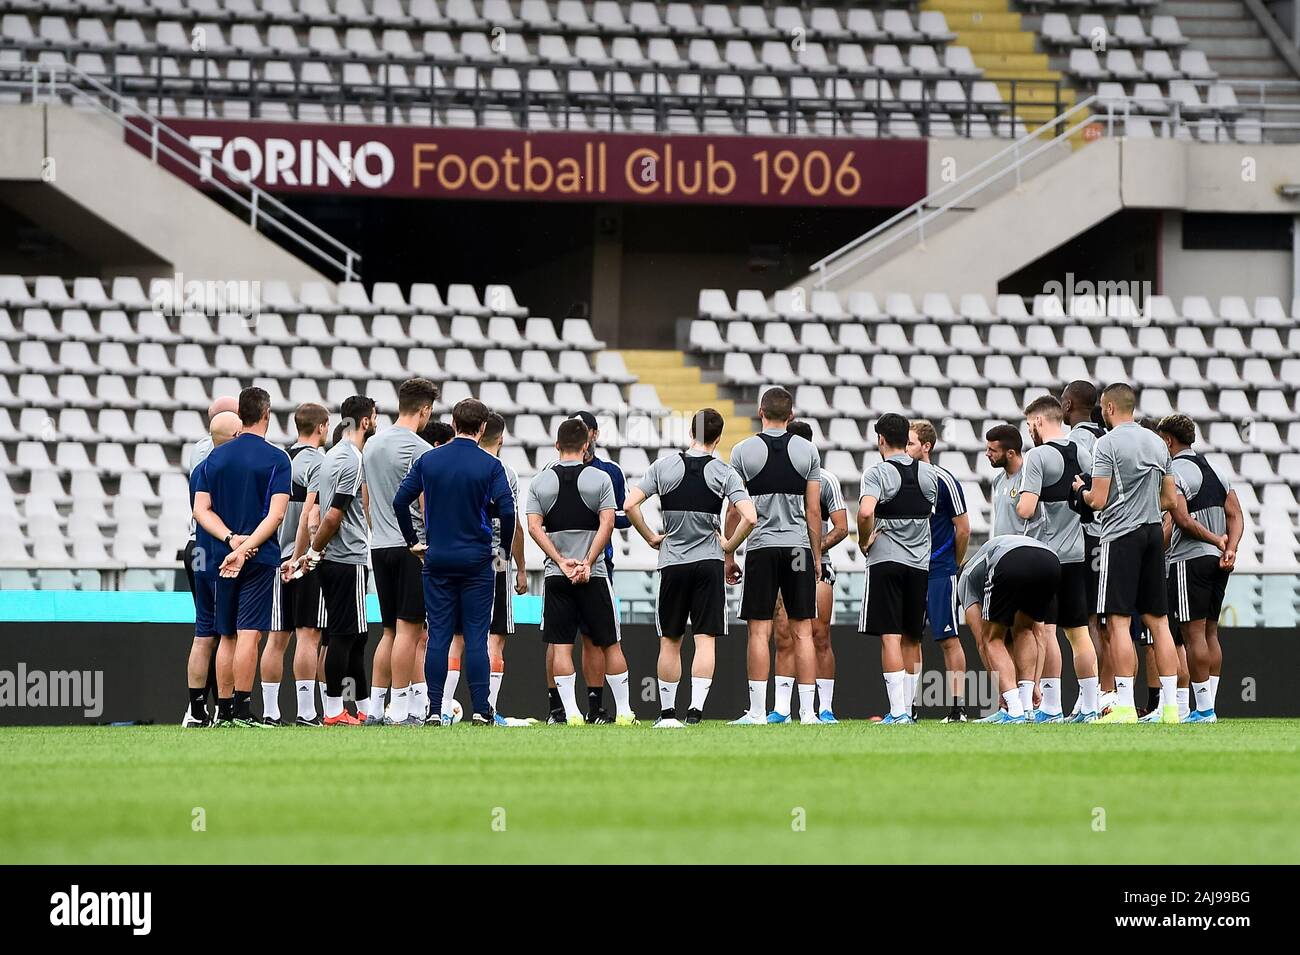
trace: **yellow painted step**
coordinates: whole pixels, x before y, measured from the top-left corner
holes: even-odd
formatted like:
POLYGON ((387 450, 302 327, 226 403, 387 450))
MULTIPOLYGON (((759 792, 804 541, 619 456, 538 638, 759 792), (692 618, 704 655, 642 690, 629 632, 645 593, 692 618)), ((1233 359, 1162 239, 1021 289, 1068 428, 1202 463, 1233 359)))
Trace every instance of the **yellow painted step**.
POLYGON ((630 373, 636 375, 641 382, 654 385, 661 402, 675 414, 690 415, 705 407, 713 407, 723 416, 726 422, 718 450, 719 456, 728 457, 734 445, 752 433, 753 422, 748 418, 737 418, 734 400, 719 397, 716 383, 702 381, 701 368, 686 364, 684 353, 673 350, 625 350, 620 353, 630 373))
MULTIPOLYGON (((988 32, 972 31, 960 33, 956 43, 968 47, 974 56, 984 53, 1008 53, 1033 54, 1037 52, 1035 38, 1031 33, 1016 31, 994 31, 988 32)), ((1039 54, 1045 67, 1047 60, 1045 55, 1039 54)))
POLYGON ((919 7, 923 10, 939 10, 945 13, 945 17, 951 17, 951 12, 962 11, 1000 13, 1008 12, 1008 5, 1007 0, 925 0, 919 7))

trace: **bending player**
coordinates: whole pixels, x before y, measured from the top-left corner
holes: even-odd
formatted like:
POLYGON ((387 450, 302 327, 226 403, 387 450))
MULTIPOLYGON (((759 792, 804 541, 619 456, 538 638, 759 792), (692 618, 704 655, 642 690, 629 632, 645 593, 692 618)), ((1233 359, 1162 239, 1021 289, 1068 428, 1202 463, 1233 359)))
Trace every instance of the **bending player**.
POLYGON ((959 578, 958 589, 968 624, 984 646, 992 669, 997 674, 1000 695, 1005 706, 979 722, 1000 723, 1026 723, 1027 719, 1016 677, 1016 667, 1006 641, 1035 643, 1035 626, 1046 619, 1051 601, 1056 598, 1061 576, 1059 560, 1051 549, 1039 542, 1023 535, 1008 534, 992 538, 967 562, 959 578))
POLYGON ((727 632, 724 555, 732 555, 757 524, 757 514, 737 472, 714 455, 724 428, 724 418, 715 409, 707 408, 697 412, 690 422, 691 445, 684 453, 658 458, 628 493, 625 507, 630 524, 658 552, 659 590, 656 605, 656 627, 660 638, 658 681, 661 713, 654 728, 679 728, 700 723, 714 673, 714 638, 727 632), (677 717, 677 695, 681 674, 681 642, 689 622, 694 638, 691 695, 684 725, 677 717), (643 501, 659 495, 664 528, 662 533, 651 531, 640 509, 643 501), (740 523, 727 540, 720 539, 720 515, 725 501, 739 511, 740 523))

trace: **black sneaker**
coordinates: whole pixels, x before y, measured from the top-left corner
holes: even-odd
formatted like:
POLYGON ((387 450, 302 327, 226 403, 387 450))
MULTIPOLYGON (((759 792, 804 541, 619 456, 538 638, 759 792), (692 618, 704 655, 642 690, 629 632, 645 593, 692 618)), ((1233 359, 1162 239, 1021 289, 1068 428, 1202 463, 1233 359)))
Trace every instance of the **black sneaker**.
POLYGON ((585 718, 588 725, 611 725, 615 722, 603 707, 594 711, 589 711, 585 718))
POLYGON ((963 707, 958 706, 954 706, 950 713, 940 722, 947 723, 964 723, 968 722, 968 717, 963 707))
POLYGON ((546 725, 566 725, 566 717, 563 711, 551 711, 546 720, 546 725))
POLYGON ((282 719, 264 716, 261 720, 261 724, 265 726, 278 727, 285 725, 282 719))
POLYGON ((266 726, 260 719, 251 715, 236 717, 232 722, 235 727, 244 728, 262 728, 266 726))
POLYGON ((322 721, 321 716, 317 715, 309 719, 301 716, 296 718, 295 725, 299 726, 318 727, 324 726, 322 721))
POLYGON ((217 716, 211 725, 214 728, 231 728, 236 726, 236 723, 234 719, 230 717, 225 717, 217 716))
POLYGON ((481 726, 496 726, 494 715, 491 711, 486 715, 478 713, 474 713, 471 719, 471 725, 476 727, 481 726))
POLYGON ((920 718, 917 709, 913 706, 910 712, 911 719, 915 722, 919 722, 920 718))
POLYGON ((702 711, 695 708, 688 708, 684 723, 689 726, 701 724, 702 719, 702 711))

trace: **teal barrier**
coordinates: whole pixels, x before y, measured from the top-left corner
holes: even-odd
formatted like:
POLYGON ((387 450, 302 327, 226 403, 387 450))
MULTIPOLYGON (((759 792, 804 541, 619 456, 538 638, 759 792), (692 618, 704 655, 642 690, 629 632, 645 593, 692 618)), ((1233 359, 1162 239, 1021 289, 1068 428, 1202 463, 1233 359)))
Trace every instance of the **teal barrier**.
MULTIPOLYGON (((0 622, 165 623, 194 623, 193 597, 186 592, 118 591, 0 591, 0 622)), ((517 624, 541 624, 542 597, 532 595, 514 595, 514 619, 517 624)), ((372 594, 367 597, 368 621, 373 624, 380 621, 377 597, 372 594)))

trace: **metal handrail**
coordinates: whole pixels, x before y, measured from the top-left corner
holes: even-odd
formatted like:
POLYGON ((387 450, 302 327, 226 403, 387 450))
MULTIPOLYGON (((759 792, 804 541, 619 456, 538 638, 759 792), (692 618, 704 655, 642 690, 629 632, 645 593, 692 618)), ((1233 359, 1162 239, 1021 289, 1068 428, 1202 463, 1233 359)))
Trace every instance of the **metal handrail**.
POLYGON ((831 279, 875 254, 909 232, 905 230, 896 233, 879 246, 856 257, 846 264, 828 271, 828 265, 844 258, 846 254, 873 240, 907 219, 915 217, 915 229, 923 231, 926 222, 950 208, 955 202, 965 198, 1011 171, 1015 171, 1019 183, 1019 172, 1023 165, 1043 151, 1092 121, 1091 112, 1081 123, 1041 145, 1028 154, 1022 155, 1020 150, 1034 140, 1041 138, 1043 132, 1063 124, 1070 117, 1082 111, 1089 111, 1099 97, 1093 95, 1074 105, 1033 131, 1026 134, 974 166, 948 184, 929 194, 878 225, 815 262, 809 269, 817 273, 816 288, 824 288, 831 279), (939 197, 953 190, 976 174, 1009 154, 1014 156, 1012 163, 957 199, 947 203, 929 217, 924 210, 939 197))
MULTIPOLYGON (((30 65, 32 102, 39 102, 42 89, 51 102, 66 95, 70 102, 86 103, 122 126, 128 137, 133 135, 147 143, 149 160, 157 165, 162 154, 248 211, 250 228, 260 230, 265 224, 273 226, 294 243, 340 271, 345 282, 359 278, 360 254, 326 232, 211 154, 206 154, 191 145, 187 138, 98 80, 70 64, 48 66, 30 65), (229 181, 247 190, 247 196, 204 169, 218 169, 229 181), (41 83, 42 69, 48 71, 48 83, 41 83), (94 92, 89 92, 77 84, 83 84, 94 92), (105 97, 112 105, 105 105, 105 97)), ((0 79, 0 88, 17 84, 0 79)))

